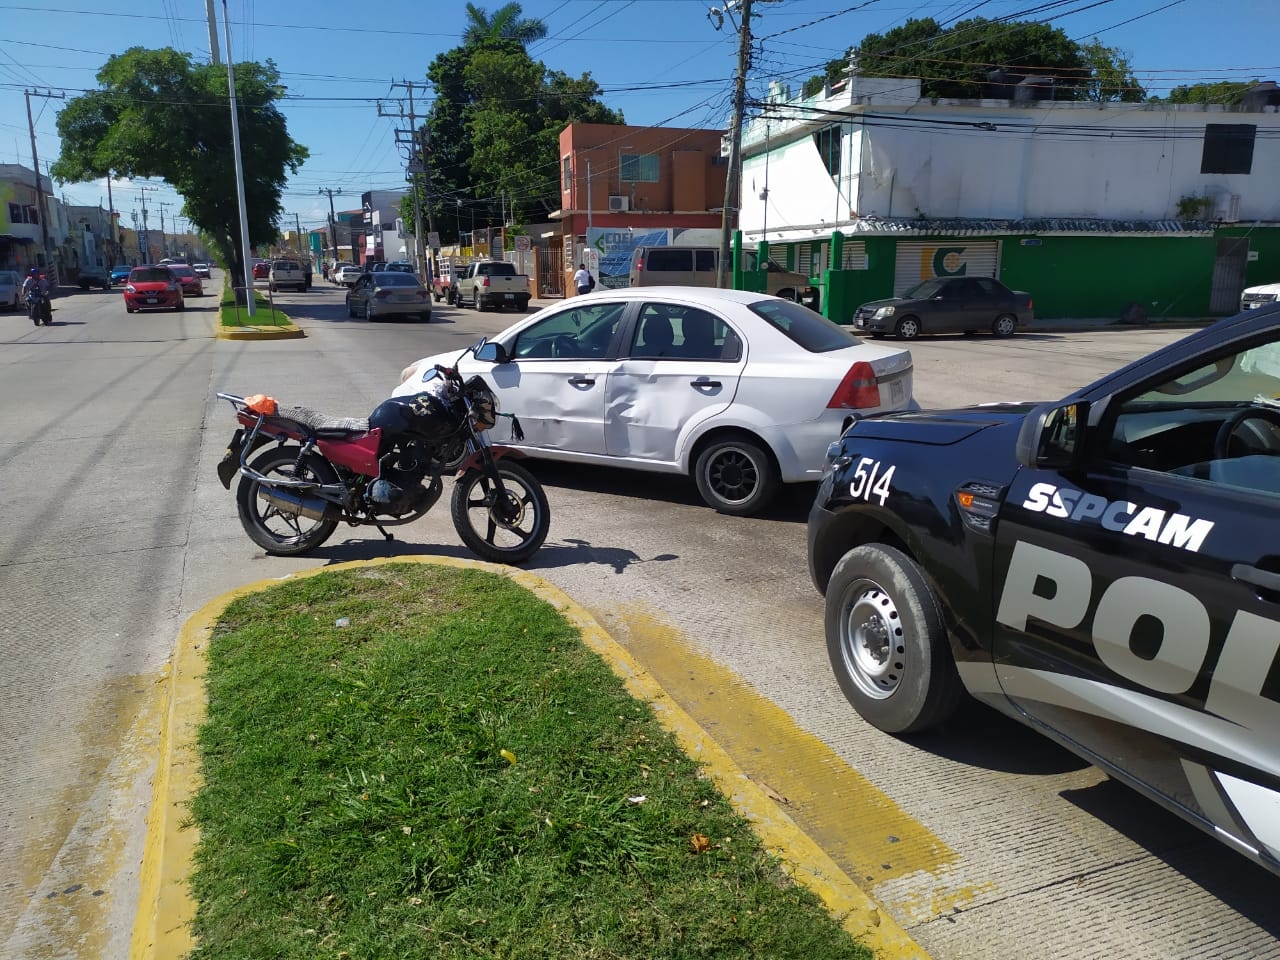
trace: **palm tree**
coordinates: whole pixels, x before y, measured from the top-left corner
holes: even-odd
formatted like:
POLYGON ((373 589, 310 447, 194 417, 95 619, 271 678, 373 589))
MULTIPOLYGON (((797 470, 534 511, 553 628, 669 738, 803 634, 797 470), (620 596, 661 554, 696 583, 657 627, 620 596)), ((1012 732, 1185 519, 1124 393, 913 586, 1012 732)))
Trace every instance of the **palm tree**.
POLYGON ((521 5, 517 2, 510 2, 501 7, 490 18, 484 10, 469 2, 465 6, 468 22, 462 38, 464 46, 473 46, 488 40, 515 40, 526 46, 530 43, 545 38, 547 34, 546 24, 540 19, 523 19, 521 5))

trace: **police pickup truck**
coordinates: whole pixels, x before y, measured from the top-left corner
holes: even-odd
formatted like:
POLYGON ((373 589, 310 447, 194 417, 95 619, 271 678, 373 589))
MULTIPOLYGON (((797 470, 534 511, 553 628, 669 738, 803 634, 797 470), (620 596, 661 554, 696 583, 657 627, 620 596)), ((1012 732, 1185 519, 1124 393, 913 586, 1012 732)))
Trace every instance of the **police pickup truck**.
POLYGON ((967 693, 1049 736, 1268 868, 1280 874, 1280 307, 1269 307, 1219 321, 1054 403, 992 405, 945 412, 904 413, 857 421, 832 448, 807 527, 811 579, 825 596, 825 638, 834 673, 846 697, 865 720, 888 733, 911 734, 942 724, 967 693))

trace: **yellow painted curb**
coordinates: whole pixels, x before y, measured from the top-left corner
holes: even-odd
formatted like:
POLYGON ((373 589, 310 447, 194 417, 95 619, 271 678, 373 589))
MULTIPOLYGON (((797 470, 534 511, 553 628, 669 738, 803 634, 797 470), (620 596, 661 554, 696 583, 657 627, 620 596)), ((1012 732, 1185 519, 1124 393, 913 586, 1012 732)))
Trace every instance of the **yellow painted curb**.
POLYGON ((704 731, 591 615, 559 589, 535 574, 510 567, 463 559, 436 557, 390 557, 330 565, 246 585, 214 598, 192 615, 179 634, 169 678, 169 702, 161 742, 141 871, 141 890, 130 950, 130 960, 177 960, 196 946, 190 930, 196 908, 186 884, 199 834, 188 822, 187 806, 201 784, 195 743, 205 714, 204 674, 206 644, 219 617, 231 601, 288 580, 341 570, 414 562, 485 570, 507 576, 553 606, 580 631, 585 643, 608 663, 631 695, 649 701, 661 725, 674 735, 688 755, 702 763, 707 774, 750 824, 770 852, 786 865, 792 877, 818 895, 850 934, 885 960, 929 960, 928 954, 891 917, 869 898, 704 731))
POLYGON ((305 338, 305 333, 301 328, 293 324, 286 325, 275 325, 268 327, 226 327, 219 325, 217 332, 217 338, 227 340, 275 340, 305 338))

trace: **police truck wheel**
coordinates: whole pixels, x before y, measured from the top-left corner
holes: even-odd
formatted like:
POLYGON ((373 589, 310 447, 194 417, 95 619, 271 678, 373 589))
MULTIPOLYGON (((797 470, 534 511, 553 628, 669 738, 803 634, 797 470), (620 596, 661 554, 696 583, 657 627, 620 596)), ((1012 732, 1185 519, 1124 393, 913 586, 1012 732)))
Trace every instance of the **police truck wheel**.
POLYGON ((927 730, 945 721, 954 711, 964 693, 951 652, 938 603, 918 565, 899 550, 879 543, 854 547, 841 558, 832 575, 826 591, 825 629, 829 658, 842 692, 861 716, 878 729, 893 734, 910 734, 927 730))

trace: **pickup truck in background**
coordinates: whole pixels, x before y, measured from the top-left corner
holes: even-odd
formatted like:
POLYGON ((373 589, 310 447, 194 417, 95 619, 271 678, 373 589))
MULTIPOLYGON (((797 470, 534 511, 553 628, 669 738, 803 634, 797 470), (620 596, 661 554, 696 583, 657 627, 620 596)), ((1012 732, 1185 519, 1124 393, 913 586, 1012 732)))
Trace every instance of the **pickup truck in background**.
POLYGON ((481 261, 467 265, 456 277, 452 287, 451 303, 461 306, 464 302, 480 311, 493 307, 500 310, 507 306, 512 306, 522 311, 527 310, 531 294, 528 277, 516 271, 515 265, 504 261, 481 261))

